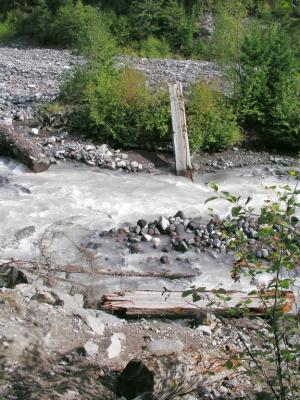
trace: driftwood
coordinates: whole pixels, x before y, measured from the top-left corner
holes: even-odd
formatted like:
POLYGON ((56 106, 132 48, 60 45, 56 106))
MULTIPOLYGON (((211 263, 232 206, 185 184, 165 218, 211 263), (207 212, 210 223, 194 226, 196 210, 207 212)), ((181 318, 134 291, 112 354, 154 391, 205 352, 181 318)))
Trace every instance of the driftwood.
MULTIPOLYGON (((231 299, 222 300, 215 294, 211 291, 201 292, 201 300, 194 302, 191 297, 182 297, 182 291, 166 291, 168 292, 144 290, 126 291, 105 295, 101 299, 100 307, 102 310, 124 314, 131 317, 144 316, 149 316, 186 317, 194 316, 200 313, 211 312, 224 315, 229 314, 229 310, 239 305, 240 310, 247 308, 253 315, 264 315, 268 308, 272 306, 272 297, 265 295, 262 300, 258 295, 248 295, 246 293, 235 291, 227 291, 225 296, 231 299), (252 301, 246 306, 242 303, 247 300, 252 301)), ((283 292, 284 298, 284 312, 291 312, 295 301, 294 294, 290 291, 283 292)))
MULTIPOLYGON (((73 265, 69 264, 64 266, 56 266, 52 268, 48 271, 52 273, 65 273, 69 274, 74 273, 82 273, 89 274, 97 276, 106 276, 125 277, 158 278, 169 279, 169 280, 194 278, 200 275, 199 274, 191 273, 161 272, 152 271, 140 272, 128 270, 112 270, 102 269, 96 266, 90 267, 83 267, 79 265, 73 265)), ((0 266, 13 266, 20 270, 30 270, 34 271, 38 268, 47 273, 47 269, 35 262, 24 262, 20 260, 15 260, 11 261, 7 260, 0 260, 0 266)))
POLYGON ((117 394, 128 399, 133 399, 144 393, 149 393, 149 399, 159 399, 161 400, 168 399, 188 393, 195 389, 201 378, 194 364, 189 357, 179 356, 163 356, 161 357, 152 357, 130 361, 122 373, 118 378, 117 385, 117 394), (152 398, 150 395, 154 395, 152 398))
POLYGON ((0 127, 0 150, 3 151, 3 154, 11 156, 17 159, 21 162, 27 166, 34 172, 42 172, 48 169, 50 165, 50 160, 40 152, 34 144, 20 132, 15 129, 14 127, 1 124, 0 127))

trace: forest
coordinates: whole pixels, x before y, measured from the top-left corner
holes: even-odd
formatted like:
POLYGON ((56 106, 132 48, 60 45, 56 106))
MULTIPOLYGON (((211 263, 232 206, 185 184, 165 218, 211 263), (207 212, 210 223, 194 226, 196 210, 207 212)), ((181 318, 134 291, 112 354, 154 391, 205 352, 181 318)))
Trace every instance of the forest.
POLYGON ((69 124, 73 130, 84 129, 94 138, 127 147, 152 146, 154 139, 167 149, 170 142, 170 121, 168 96, 165 90, 149 90, 142 75, 127 68, 121 71, 115 68, 113 60, 116 55, 124 55, 141 57, 204 60, 216 63, 231 86, 230 93, 221 94, 215 82, 208 84, 202 80, 196 83, 187 94, 187 110, 190 139, 192 150, 218 151, 240 143, 256 144, 292 152, 300 149, 299 77, 300 33, 300 3, 296 0, 99 0, 76 1, 70 0, 3 0, 0 6, 0 42, 7 43, 25 38, 35 44, 69 48, 85 56, 89 62, 83 67, 78 67, 74 75, 65 80, 59 106, 65 110, 67 105, 69 124))

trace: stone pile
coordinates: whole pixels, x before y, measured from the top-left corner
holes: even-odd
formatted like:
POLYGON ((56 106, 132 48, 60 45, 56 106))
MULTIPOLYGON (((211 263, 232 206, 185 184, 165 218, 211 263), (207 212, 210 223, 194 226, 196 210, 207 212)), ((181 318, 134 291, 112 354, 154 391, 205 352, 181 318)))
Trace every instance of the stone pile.
POLYGON ((154 165, 150 163, 146 165, 128 159, 128 154, 123 153, 119 150, 110 149, 106 144, 99 145, 73 140, 65 140, 68 134, 65 132, 58 136, 52 136, 40 142, 39 145, 43 150, 43 151, 50 159, 52 163, 69 160, 82 162, 90 166, 97 166, 114 170, 125 170, 129 172, 140 172, 146 169, 150 169, 154 167, 154 165))
POLYGON ((184 88, 187 89, 191 84, 195 83, 198 79, 202 78, 209 82, 210 81, 215 81, 220 82, 222 75, 220 71, 214 63, 205 61, 180 60, 162 59, 153 59, 123 56, 117 58, 118 64, 121 67, 126 65, 144 73, 149 86, 154 86, 158 84, 162 84, 164 82, 170 83, 181 82, 184 88))
MULTIPOLYGON (((229 215, 226 220, 212 219, 205 225, 200 219, 194 218, 195 219, 186 218, 183 211, 178 211, 174 216, 170 217, 161 216, 155 221, 149 222, 144 219, 139 219, 135 225, 122 227, 118 229, 113 228, 109 231, 104 231, 100 233, 100 237, 116 237, 124 241, 132 254, 145 252, 143 243, 150 243, 152 247, 166 254, 172 251, 183 253, 193 249, 199 253, 205 251, 209 248, 214 249, 220 253, 227 253, 230 247, 230 243, 236 239, 238 233, 242 232, 249 240, 249 244, 255 252, 258 258, 268 258, 269 254, 268 249, 260 247, 258 233, 260 228, 257 220, 253 218, 242 218, 238 220, 233 220, 229 215), (228 228, 228 222, 230 222, 230 226, 228 228)), ((167 254, 160 259, 162 264, 167 264, 169 261, 167 254)))

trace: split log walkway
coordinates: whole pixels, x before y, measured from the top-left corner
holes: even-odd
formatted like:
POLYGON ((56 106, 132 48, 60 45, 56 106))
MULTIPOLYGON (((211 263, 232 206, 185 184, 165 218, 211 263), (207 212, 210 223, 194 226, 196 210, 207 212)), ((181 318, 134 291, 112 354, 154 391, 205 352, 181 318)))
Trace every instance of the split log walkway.
MULTIPOLYGON (((217 314, 230 315, 230 309, 237 307, 248 310, 254 315, 263 315, 267 313, 267 309, 272 306, 272 297, 266 295, 262 298, 258 295, 249 295, 246 293, 235 291, 227 291, 225 296, 228 300, 222 300, 212 291, 201 292, 201 300, 194 302, 191 297, 182 297, 182 291, 163 292, 159 291, 136 290, 132 291, 117 292, 112 294, 104 295, 101 300, 100 307, 103 310, 123 314, 130 317, 146 316, 151 317, 160 316, 178 318, 193 316, 203 313, 212 312, 217 314), (247 305, 243 302, 250 300, 247 305)), ((295 300, 293 293, 289 291, 282 292, 284 299, 284 312, 288 313, 292 311, 295 300)))

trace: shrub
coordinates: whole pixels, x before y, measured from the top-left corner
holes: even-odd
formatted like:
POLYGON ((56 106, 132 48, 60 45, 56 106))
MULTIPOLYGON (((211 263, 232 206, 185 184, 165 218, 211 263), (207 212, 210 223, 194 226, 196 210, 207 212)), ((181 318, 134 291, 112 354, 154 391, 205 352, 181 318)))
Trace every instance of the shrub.
POLYGON ((139 54, 141 57, 156 58, 167 58, 171 56, 171 51, 170 47, 168 43, 165 39, 160 40, 154 37, 155 36, 151 36, 146 39, 146 40, 141 42, 139 54))
MULTIPOLYGON (((297 279, 299 275, 300 255, 300 227, 298 213, 300 205, 298 198, 300 193, 299 187, 299 171, 288 171, 289 175, 297 179, 293 187, 286 185, 282 187, 271 186, 274 201, 267 198, 258 213, 251 205, 252 198, 243 199, 225 191, 220 191, 215 183, 209 184, 215 193, 206 202, 218 199, 223 199, 231 204, 231 213, 232 217, 223 222, 224 236, 233 235, 230 244, 230 249, 234 251, 235 261, 232 267, 231 276, 235 283, 244 279, 253 286, 246 297, 230 310, 232 316, 241 315, 249 316, 252 301, 251 296, 257 297, 260 301, 260 308, 266 318, 260 321, 260 328, 255 332, 257 345, 253 347, 239 334, 243 350, 235 354, 224 353, 224 366, 230 369, 242 367, 254 384, 260 383, 266 387, 271 394, 265 398, 284 400, 300 399, 299 375, 300 343, 299 315, 297 305, 295 310, 290 310, 291 306, 286 290, 294 290, 295 298, 298 288, 297 279), (253 235, 249 226, 255 223, 255 235, 253 235)), ((213 291, 217 294, 217 301, 229 306, 231 296, 223 289, 213 291)), ((184 295, 195 294, 201 298, 201 291, 206 288, 201 288, 188 291, 184 295)), ((234 319, 227 326, 236 330, 234 319)))
POLYGON ((190 146, 193 151, 203 150, 214 151, 222 150, 230 147, 240 142, 242 138, 241 132, 237 125, 236 116, 233 109, 228 102, 216 88, 215 86, 210 87, 205 81, 201 80, 194 85, 188 97, 187 110, 187 118, 190 146))
POLYGON ((42 43, 46 42, 50 32, 52 17, 51 13, 48 8, 45 0, 37 0, 35 6, 30 8, 24 7, 17 8, 10 13, 17 36, 27 36, 33 39, 34 41, 42 43))
POLYGON ((242 65, 241 88, 238 98, 238 103, 241 121, 251 128, 255 128, 260 135, 263 141, 274 146, 284 146, 290 149, 300 149, 300 115, 299 78, 297 74, 297 65, 286 32, 276 24, 267 25, 255 24, 245 39, 241 56, 242 65))
POLYGON ((169 125, 170 117, 168 96, 160 90, 157 94, 153 94, 145 87, 145 79, 142 74, 127 68, 118 71, 110 65, 90 63, 77 69, 76 73, 66 84, 64 88, 64 98, 67 103, 73 103, 74 109, 70 121, 73 128, 83 130, 96 139, 115 145, 130 147, 140 146, 146 148, 153 148, 158 145, 170 144, 170 132, 169 125))
POLYGON ((15 28, 13 21, 10 20, 10 18, 8 18, 4 21, 0 21, 0 43, 4 43, 4 44, 8 42, 14 37, 16 33, 15 28))

